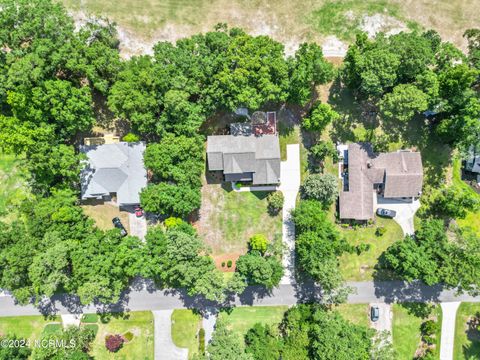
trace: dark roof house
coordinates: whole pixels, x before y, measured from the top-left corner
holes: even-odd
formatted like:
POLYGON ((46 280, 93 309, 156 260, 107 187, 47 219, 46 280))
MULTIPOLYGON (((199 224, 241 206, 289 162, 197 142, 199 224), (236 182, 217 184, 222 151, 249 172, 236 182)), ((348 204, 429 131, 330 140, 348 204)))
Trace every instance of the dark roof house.
POLYGON ((267 135, 259 136, 251 135, 247 136, 222 135, 218 136, 209 136, 207 139, 207 149, 208 169, 211 171, 222 171, 224 175, 224 179, 231 182, 240 181, 251 182, 255 185, 278 184, 280 181, 280 151, 279 140, 276 135, 267 135))
POLYGON ((143 161, 143 155, 146 146, 144 142, 129 143, 125 142, 97 145, 85 145, 80 147, 80 151, 87 155, 87 160, 81 174, 81 199, 87 199, 91 198, 100 199, 113 195, 116 195, 118 205, 125 205, 140 204, 140 198, 139 193, 147 184, 147 173, 143 161))
POLYGON ((420 196, 423 183, 423 170, 421 156, 419 152, 401 151, 375 154, 370 144, 349 144, 346 153, 348 160, 348 170, 344 177, 344 189, 340 192, 339 201, 340 219, 368 220, 373 217, 377 193, 386 198, 416 198, 420 196))

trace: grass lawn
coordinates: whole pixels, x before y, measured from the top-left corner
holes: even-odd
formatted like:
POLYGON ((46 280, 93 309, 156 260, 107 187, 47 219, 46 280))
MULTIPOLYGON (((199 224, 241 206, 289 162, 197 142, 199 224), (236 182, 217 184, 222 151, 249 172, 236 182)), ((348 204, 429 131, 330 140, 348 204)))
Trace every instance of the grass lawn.
POLYGON ((17 202, 26 196, 27 190, 24 179, 25 175, 18 166, 18 161, 13 155, 8 155, 0 154, 0 218, 3 218, 7 220, 13 216, 8 216, 8 205, 12 202, 17 202))
POLYGON ((202 319, 200 315, 196 314, 191 310, 183 309, 178 309, 173 312, 171 319, 172 321, 172 339, 176 346, 189 349, 189 358, 193 357, 193 355, 198 353, 199 345, 198 332, 202 326, 202 319))
MULTIPOLYGON (((400 304, 392 304, 393 314, 392 332, 393 340, 393 345, 397 355, 398 359, 407 360, 413 359, 421 340, 421 334, 420 327, 423 322, 427 320, 425 317, 425 319, 410 313, 408 309, 400 304)), ((438 319, 439 329, 441 328, 441 307, 436 305, 430 316, 438 319)), ((435 349, 436 349, 435 358, 439 359, 440 337, 440 330, 435 336, 437 343, 435 349)))
MULTIPOLYGON (((396 241, 403 239, 403 233, 400 226, 394 221, 390 219, 386 219, 377 217, 375 225, 370 227, 360 227, 356 230, 352 229, 347 229, 337 226, 339 230, 346 238, 349 243, 355 246, 360 244, 365 243, 370 245, 370 249, 359 255, 355 253, 350 254, 346 253, 340 257, 340 268, 344 277, 348 280, 363 281, 371 280, 374 272, 374 267, 378 262, 380 255, 392 244, 396 241), (383 236, 375 236, 376 227, 385 227, 387 230, 383 236)), ((388 277, 387 274, 377 274, 381 277, 384 276, 388 277)))
POLYGON ((281 214, 274 216, 270 216, 267 211, 267 198, 268 192, 238 192, 232 191, 229 184, 223 184, 223 188, 220 184, 205 184, 202 189, 202 204, 198 226, 199 233, 207 244, 212 248, 213 255, 227 254, 243 254, 247 249, 247 242, 252 235, 259 233, 266 235, 269 240, 281 239, 282 229, 282 221, 281 214))
POLYGON ((344 319, 349 321, 357 325, 364 326, 368 328, 370 326, 369 315, 369 304, 341 304, 333 308, 341 314, 344 319))
POLYGON ((480 331, 469 326, 469 322, 474 315, 480 312, 480 304, 476 303, 461 303, 457 313, 455 332, 454 355, 454 360, 478 359, 480 356, 480 331))
POLYGON ((17 337, 26 338, 30 339, 32 342, 36 340, 40 340, 42 332, 43 332, 45 327, 49 324, 60 323, 61 321, 60 317, 56 316, 52 318, 47 319, 42 316, 22 316, 18 317, 0 317, 0 335, 16 335, 17 337))
MULTIPOLYGON (((469 192, 480 198, 480 195, 475 192, 472 188, 461 179, 461 165, 462 167, 461 161, 458 157, 453 160, 452 175, 452 183, 465 189, 469 192)), ((480 235, 480 210, 476 212, 468 212, 466 217, 463 219, 457 219, 457 222, 461 227, 468 226, 472 228, 480 235)))
POLYGON ((99 327, 97 335, 92 345, 92 349, 90 353, 96 360, 128 360, 132 359, 141 360, 152 360, 154 357, 154 332, 153 317, 152 313, 148 311, 142 312, 131 312, 127 314, 125 318, 116 318, 112 317, 104 322, 101 320, 97 323, 99 327), (130 331, 134 336, 132 340, 124 344, 122 348, 116 353, 110 353, 105 347, 105 337, 110 334, 124 334, 130 331))
POLYGON ((257 323, 273 325, 278 325, 281 321, 285 312, 288 308, 287 306, 256 306, 252 307, 239 307, 233 308, 228 311, 224 311, 219 314, 220 317, 229 319, 231 329, 243 342, 245 334, 257 323))
POLYGON ((94 220, 97 227, 103 230, 109 230, 114 228, 111 220, 115 217, 119 217, 121 221, 125 228, 129 231, 129 218, 128 213, 124 211, 120 211, 118 207, 110 204, 106 204, 93 200, 89 200, 82 203, 81 207, 83 208, 85 214, 94 220))

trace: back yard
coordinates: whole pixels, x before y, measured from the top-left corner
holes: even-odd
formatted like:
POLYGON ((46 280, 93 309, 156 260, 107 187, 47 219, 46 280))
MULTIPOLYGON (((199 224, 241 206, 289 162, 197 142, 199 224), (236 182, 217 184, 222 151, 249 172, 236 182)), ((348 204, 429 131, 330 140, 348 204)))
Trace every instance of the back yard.
POLYGON ((0 218, 8 219, 14 218, 10 213, 9 205, 13 204, 25 197, 28 192, 25 183, 25 175, 18 165, 19 160, 11 155, 0 154, 0 218))
POLYGON ((200 235, 212 249, 214 256, 228 254, 235 256, 245 253, 247 249, 247 242, 252 235, 259 233, 266 235, 270 241, 281 240, 282 228, 282 221, 281 214, 274 216, 269 215, 267 211, 267 192, 236 192, 232 190, 230 184, 204 184, 202 191, 202 205, 200 211, 200 216, 197 226, 200 235))
POLYGON ((455 333, 454 354, 454 359, 457 360, 477 359, 480 353, 480 304, 476 303, 462 303, 457 312, 455 333))
POLYGON ((325 44, 330 52, 337 53, 345 48, 345 43, 352 40, 357 29, 373 33, 380 31, 399 31, 411 28, 423 27, 436 29, 447 40, 464 47, 462 36, 464 29, 478 25, 477 9, 478 3, 473 0, 435 0, 413 1, 389 0, 341 0, 337 1, 327 0, 298 1, 278 0, 259 0, 254 2, 219 0, 150 0, 146 1, 128 0, 119 1, 75 0, 61 0, 72 11, 78 20, 84 18, 86 13, 108 16, 121 27, 120 35, 124 54, 129 55, 151 51, 151 45, 160 40, 174 41, 179 38, 210 30, 218 23, 227 23, 233 27, 241 27, 254 34, 268 35, 284 43, 288 54, 293 53, 300 43, 306 41, 317 41, 325 44))

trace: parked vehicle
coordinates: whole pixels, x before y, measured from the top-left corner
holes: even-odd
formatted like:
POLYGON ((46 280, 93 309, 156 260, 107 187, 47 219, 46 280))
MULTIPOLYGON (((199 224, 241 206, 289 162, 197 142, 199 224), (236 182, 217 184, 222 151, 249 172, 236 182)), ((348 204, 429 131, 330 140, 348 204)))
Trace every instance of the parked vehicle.
POLYGON ((138 206, 135 209, 135 214, 137 218, 139 218, 143 216, 144 216, 144 212, 142 208, 138 206))
POLYGON ((379 320, 379 307, 375 305, 373 307, 372 305, 370 311, 371 321, 374 322, 375 322, 379 320))
POLYGON ((121 220, 117 217, 116 217, 112 219, 112 221, 113 225, 117 228, 120 229, 120 232, 122 236, 126 236, 128 234, 125 228, 121 222, 121 220))
POLYGON ((376 212, 377 214, 377 215, 390 218, 394 218, 396 215, 396 211, 382 208, 378 208, 376 212))

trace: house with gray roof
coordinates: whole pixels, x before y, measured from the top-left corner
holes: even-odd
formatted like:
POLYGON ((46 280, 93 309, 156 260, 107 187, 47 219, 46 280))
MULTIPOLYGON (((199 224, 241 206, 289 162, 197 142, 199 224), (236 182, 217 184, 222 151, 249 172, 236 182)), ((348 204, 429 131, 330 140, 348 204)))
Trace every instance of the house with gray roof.
POLYGON ((386 198, 411 200, 417 198, 421 195, 423 180, 423 168, 420 152, 402 151, 375 154, 370 144, 354 143, 342 148, 343 166, 343 188, 339 196, 339 213, 341 219, 364 221, 373 218, 377 195, 386 198))
POLYGON ((280 181, 280 149, 279 140, 277 135, 270 135, 256 136, 252 134, 250 135, 230 135, 208 136, 207 141, 207 152, 208 170, 213 171, 222 171, 225 181, 234 182, 250 182, 254 185, 278 184, 280 181))
POLYGON ((144 166, 143 156, 146 146, 144 142, 129 143, 125 142, 119 142, 117 143, 98 145, 84 145, 80 147, 80 151, 86 155, 87 159, 80 175, 81 179, 81 196, 82 200, 89 199, 108 199, 116 196, 118 206, 127 205, 135 205, 140 203, 140 192, 147 184, 147 172, 144 166))

